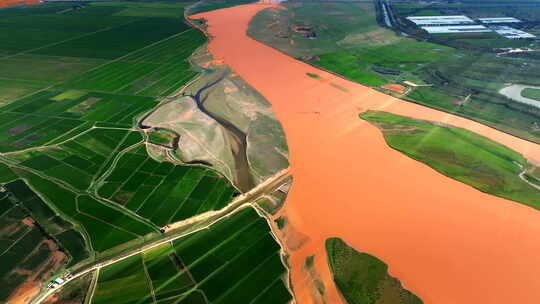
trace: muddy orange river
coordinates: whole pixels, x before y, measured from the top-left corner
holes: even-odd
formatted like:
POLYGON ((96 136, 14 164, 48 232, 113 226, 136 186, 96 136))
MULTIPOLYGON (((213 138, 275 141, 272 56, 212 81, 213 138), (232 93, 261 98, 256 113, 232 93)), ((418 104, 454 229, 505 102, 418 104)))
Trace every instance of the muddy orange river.
POLYGON ((307 255, 316 254, 316 267, 326 286, 326 303, 342 302, 332 282, 324 247, 324 240, 329 237, 340 237, 358 250, 372 254, 386 262, 392 275, 399 278, 406 287, 428 303, 448 304, 481 303, 540 303, 540 211, 487 194, 442 175, 430 168, 388 147, 380 131, 358 117, 358 113, 371 109, 381 110, 416 118, 442 122, 474 131, 518 151, 531 160, 540 162, 540 147, 469 120, 396 99, 364 86, 340 78, 300 62, 248 37, 246 32, 250 18, 268 5, 246 5, 197 15, 208 20, 208 34, 212 37, 209 49, 216 59, 222 60, 256 89, 270 102, 286 133, 294 182, 283 211, 296 231, 308 239, 300 249, 289 250, 293 287, 297 303, 317 303, 302 266, 307 255), (309 78, 306 73, 319 74, 321 79, 309 78))

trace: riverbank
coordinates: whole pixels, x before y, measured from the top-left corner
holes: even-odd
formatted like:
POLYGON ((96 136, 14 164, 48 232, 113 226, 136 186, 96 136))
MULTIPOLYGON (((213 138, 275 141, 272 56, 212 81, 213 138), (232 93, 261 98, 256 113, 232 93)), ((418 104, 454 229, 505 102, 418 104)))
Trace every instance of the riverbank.
POLYGON ((466 119, 403 101, 311 67, 247 37, 246 32, 249 21, 256 13, 269 5, 246 5, 197 15, 207 19, 209 35, 213 36, 209 48, 216 59, 222 60, 266 98, 284 127, 290 151, 290 160, 294 182, 284 209, 278 216, 286 216, 290 232, 281 236, 289 249, 293 288, 298 303, 315 303, 312 290, 306 287, 303 266, 309 256, 315 255, 315 267, 326 287, 324 295, 327 303, 340 303, 341 299, 334 286, 326 257, 324 243, 328 237, 340 237, 357 250, 374 255, 388 264, 391 275, 401 280, 404 286, 428 303, 537 303, 540 298, 538 270, 540 266, 540 256, 532 254, 540 250, 540 213, 534 209, 486 194, 442 175, 427 166, 389 148, 377 128, 358 118, 358 114, 370 109, 381 110, 414 118, 441 122, 473 131, 514 149, 533 161, 540 162, 540 146, 466 119), (308 73, 317 74, 318 78, 309 77, 308 73))

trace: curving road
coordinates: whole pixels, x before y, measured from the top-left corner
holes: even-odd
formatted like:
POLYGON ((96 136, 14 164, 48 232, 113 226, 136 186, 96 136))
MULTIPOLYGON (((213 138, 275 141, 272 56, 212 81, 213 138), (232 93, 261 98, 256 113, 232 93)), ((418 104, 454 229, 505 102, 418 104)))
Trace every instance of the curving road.
POLYGON ((518 84, 515 84, 508 86, 500 90, 499 91, 500 94, 504 95, 509 98, 518 102, 527 104, 538 107, 540 108, 540 101, 524 97, 521 94, 522 91, 527 88, 540 89, 540 87, 525 85, 518 84))

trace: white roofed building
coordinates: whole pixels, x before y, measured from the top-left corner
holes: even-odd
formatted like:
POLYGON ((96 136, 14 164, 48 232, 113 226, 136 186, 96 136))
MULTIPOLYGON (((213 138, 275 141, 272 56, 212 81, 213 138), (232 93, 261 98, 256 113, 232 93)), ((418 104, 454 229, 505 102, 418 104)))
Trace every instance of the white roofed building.
POLYGON ((536 36, 532 34, 507 26, 490 26, 490 28, 500 35, 506 38, 513 39, 527 39, 536 38, 536 36))
POLYGON ((522 22, 522 21, 516 18, 510 17, 495 17, 493 18, 478 18, 478 20, 482 23, 487 24, 506 23, 518 23, 522 22))
POLYGON ((473 24, 476 22, 466 16, 462 15, 455 15, 451 16, 410 16, 405 18, 419 26, 434 26, 455 25, 460 25, 473 24))
POLYGON ((454 26, 423 26, 422 29, 426 30, 428 33, 433 34, 456 33, 474 33, 487 32, 491 32, 492 30, 482 25, 458 25, 454 26))

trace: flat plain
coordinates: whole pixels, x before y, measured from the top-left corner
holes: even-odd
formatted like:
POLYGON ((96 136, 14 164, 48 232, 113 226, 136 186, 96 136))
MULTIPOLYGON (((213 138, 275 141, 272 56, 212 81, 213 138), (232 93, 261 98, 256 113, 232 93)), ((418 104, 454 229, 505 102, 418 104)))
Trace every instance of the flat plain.
POLYGON ((97 288, 92 303, 173 303, 179 304, 198 303, 288 303, 292 298, 285 284, 286 270, 281 260, 280 247, 271 235, 267 222, 259 216, 255 210, 249 207, 239 211, 215 224, 211 227, 197 232, 173 242, 164 244, 106 267, 100 271, 97 288))

